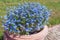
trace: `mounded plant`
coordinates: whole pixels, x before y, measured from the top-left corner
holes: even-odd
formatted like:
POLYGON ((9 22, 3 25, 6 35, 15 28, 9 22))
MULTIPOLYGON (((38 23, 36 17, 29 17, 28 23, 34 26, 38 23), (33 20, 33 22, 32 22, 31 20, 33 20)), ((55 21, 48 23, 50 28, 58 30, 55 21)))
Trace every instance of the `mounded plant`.
MULTIPOLYGON (((19 6, 14 7, 8 11, 7 10, 7 14, 8 15, 4 16, 5 20, 3 24, 4 24, 4 28, 6 32, 7 31, 11 34, 17 34, 21 36, 24 35, 31 35, 36 34, 43 30, 44 30, 45 27, 44 26, 46 25, 50 15, 50 10, 47 10, 49 9, 45 7, 47 6, 42 5, 39 3, 34 3, 36 2, 32 3, 31 2, 29 3, 25 3, 17 5, 19 6)), ((20 40, 21 40, 21 39, 20 38, 20 40)))

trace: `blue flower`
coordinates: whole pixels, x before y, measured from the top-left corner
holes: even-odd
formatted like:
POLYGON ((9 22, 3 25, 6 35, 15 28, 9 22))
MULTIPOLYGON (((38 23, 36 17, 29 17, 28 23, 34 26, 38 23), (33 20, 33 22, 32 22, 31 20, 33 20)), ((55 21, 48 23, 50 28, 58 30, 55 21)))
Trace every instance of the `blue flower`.
POLYGON ((16 20, 16 22, 22 22, 20 20, 16 20))
POLYGON ((34 29, 38 31, 40 30, 40 26, 38 26, 34 29))
POLYGON ((5 30, 9 30, 10 32, 19 33, 19 35, 21 31, 24 35, 24 31, 27 33, 29 33, 33 31, 33 32, 36 31, 41 30, 41 28, 44 28, 44 24, 46 24, 48 20, 50 15, 50 11, 48 10, 46 6, 42 5, 39 3, 23 3, 25 4, 21 4, 16 7, 14 7, 14 8, 9 10, 6 16, 4 17, 6 21, 3 23, 5 27, 5 30))
POLYGON ((31 10, 34 12, 37 13, 38 10, 35 8, 31 10))
POLYGON ((24 29, 27 31, 25 32, 29 32, 30 31, 29 28, 24 29))
POLYGON ((29 23, 26 23, 26 25, 29 25, 29 23))
POLYGON ((10 32, 14 31, 10 29, 10 31, 8 32, 10 32))
POLYGON ((17 27, 17 25, 14 25, 15 30, 17 27))
POLYGON ((4 29, 5 30, 9 30, 9 28, 5 26, 4 29))

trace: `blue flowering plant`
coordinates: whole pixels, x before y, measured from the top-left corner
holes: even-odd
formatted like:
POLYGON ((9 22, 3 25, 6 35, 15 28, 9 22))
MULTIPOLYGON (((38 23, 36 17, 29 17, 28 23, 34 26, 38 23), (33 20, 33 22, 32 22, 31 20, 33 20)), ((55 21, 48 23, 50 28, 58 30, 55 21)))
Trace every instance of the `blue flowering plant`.
POLYGON ((40 31, 44 28, 44 25, 46 25, 50 15, 50 11, 45 7, 47 6, 42 5, 39 3, 33 3, 29 2, 31 3, 25 3, 17 5, 19 6, 14 7, 8 11, 7 10, 7 15, 4 16, 5 20, 3 24, 4 26, 4 28, 7 32, 7 29, 10 33, 14 33, 22 35, 28 35, 36 33, 40 31))

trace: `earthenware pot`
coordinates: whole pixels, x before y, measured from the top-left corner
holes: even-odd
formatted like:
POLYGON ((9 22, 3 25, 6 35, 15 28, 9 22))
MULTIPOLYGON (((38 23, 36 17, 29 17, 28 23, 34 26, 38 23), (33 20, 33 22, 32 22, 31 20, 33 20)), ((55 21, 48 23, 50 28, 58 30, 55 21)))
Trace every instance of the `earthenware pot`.
POLYGON ((44 26, 44 29, 38 33, 30 35, 21 35, 23 36, 15 35, 12 34, 10 36, 8 32, 4 32, 4 40, 45 40, 43 39, 47 36, 48 32, 48 27, 46 26, 44 26))

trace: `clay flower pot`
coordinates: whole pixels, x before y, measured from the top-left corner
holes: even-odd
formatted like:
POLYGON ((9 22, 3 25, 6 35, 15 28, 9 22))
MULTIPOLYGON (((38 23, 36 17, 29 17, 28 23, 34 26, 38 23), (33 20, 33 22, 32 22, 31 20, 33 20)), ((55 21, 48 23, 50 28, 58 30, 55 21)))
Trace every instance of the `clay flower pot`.
POLYGON ((9 33, 7 32, 4 33, 4 40, 45 40, 43 39, 47 36, 48 32, 48 27, 46 26, 44 26, 44 29, 38 33, 30 35, 21 35, 23 36, 16 35, 18 36, 9 35, 9 33))

